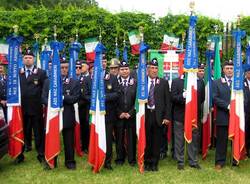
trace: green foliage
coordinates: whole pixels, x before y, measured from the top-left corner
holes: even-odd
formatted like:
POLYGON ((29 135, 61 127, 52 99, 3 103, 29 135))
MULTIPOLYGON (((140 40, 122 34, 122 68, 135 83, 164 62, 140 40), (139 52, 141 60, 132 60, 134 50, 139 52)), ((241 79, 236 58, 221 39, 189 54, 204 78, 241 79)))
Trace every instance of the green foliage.
MULTIPOLYGON (((117 36, 120 50, 121 52, 123 48, 123 41, 125 37, 128 46, 128 31, 134 29, 138 29, 139 26, 143 26, 145 42, 149 45, 151 49, 159 49, 165 33, 172 33, 182 39, 182 33, 187 31, 188 28, 189 16, 183 15, 173 15, 169 14, 166 16, 156 20, 153 15, 142 13, 124 12, 116 14, 113 14, 103 9, 93 6, 83 9, 72 6, 65 8, 58 6, 52 10, 40 5, 38 9, 33 7, 27 10, 22 10, 18 9, 14 11, 8 11, 0 10, 0 37, 5 37, 11 34, 13 30, 12 28, 16 23, 20 28, 20 32, 19 34, 25 37, 25 43, 32 45, 35 41, 34 36, 35 32, 40 34, 39 42, 43 42, 44 38, 47 37, 51 40, 53 37, 53 26, 57 25, 58 40, 68 43, 70 38, 75 36, 76 29, 79 29, 79 41, 83 44, 83 40, 89 37, 98 37, 101 29, 102 37, 102 41, 107 48, 107 53, 108 59, 115 57, 115 40, 117 36)), ((215 33, 213 26, 217 24, 222 28, 222 21, 217 20, 202 16, 198 16, 197 31, 197 36, 200 56, 200 60, 205 61, 204 56, 208 36, 215 33)), ((132 56, 129 54, 130 61, 138 61, 137 57, 132 56)), ((80 57, 85 58, 82 54, 80 57)))

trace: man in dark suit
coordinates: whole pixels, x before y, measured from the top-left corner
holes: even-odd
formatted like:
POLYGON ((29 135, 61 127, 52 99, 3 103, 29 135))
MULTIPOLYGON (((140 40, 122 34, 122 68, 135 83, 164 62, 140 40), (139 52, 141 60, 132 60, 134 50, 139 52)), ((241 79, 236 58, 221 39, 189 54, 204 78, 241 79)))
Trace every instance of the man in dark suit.
MULTIPOLYGON (((183 75, 179 78, 177 78, 172 81, 171 90, 172 101, 173 107, 173 111, 174 133, 174 151, 177 162, 177 169, 182 170, 184 169, 184 148, 185 144, 184 133, 185 109, 186 97, 186 93, 184 89, 184 75, 183 75)), ((191 143, 187 145, 188 158, 189 164, 190 167, 198 169, 202 169, 201 168, 198 163, 198 148, 199 148, 198 144, 199 132, 198 128, 192 130, 192 141, 191 143)), ((201 104, 204 102, 205 98, 205 88, 203 80, 199 80, 197 76, 197 105, 198 109, 197 116, 197 125, 199 125, 201 120, 201 104)))
POLYGON ((80 86, 79 82, 75 80, 68 77, 68 64, 66 61, 62 61, 61 64, 61 73, 63 85, 63 130, 62 130, 64 146, 65 158, 65 166, 69 169, 75 169, 76 167, 76 163, 74 157, 74 129, 76 121, 75 120, 75 115, 74 104, 78 102, 80 95, 80 86))
MULTIPOLYGON (((84 81, 89 74, 88 71, 85 71, 85 73, 80 73, 78 76, 78 80, 80 83, 81 93, 80 98, 78 104, 79 115, 81 131, 81 147, 83 152, 88 153, 89 141, 90 132, 89 127, 89 105, 88 101, 84 99, 84 81)), ((80 61, 80 60, 76 62, 76 70, 78 71, 77 74, 80 71, 82 71, 82 66, 87 67, 84 65, 87 65, 85 61, 80 61)))
MULTIPOLYGON (((23 62, 24 66, 20 71, 20 77, 21 99, 22 111, 23 119, 24 137, 26 149, 30 149, 32 137, 31 138, 32 133, 31 132, 33 128, 35 142, 35 146, 38 154, 37 158, 40 162, 44 162, 44 123, 42 120, 42 112, 43 114, 42 107, 41 96, 44 82, 47 78, 45 71, 38 68, 34 65, 34 56, 33 52, 29 49, 27 49, 24 54, 23 58, 23 62)), ((16 158, 15 163, 20 163, 24 161, 24 157, 23 153, 16 158)))
POLYGON ((244 101, 245 119, 245 146, 248 158, 249 156, 250 158, 250 152, 249 154, 250 148, 250 67, 248 67, 245 72, 244 87, 244 101))
POLYGON ((4 67, 1 61, 0 62, 0 106, 2 107, 4 114, 5 120, 7 123, 7 105, 6 107, 7 99, 7 91, 6 87, 7 87, 6 75, 4 73, 4 67))
POLYGON ((148 102, 146 103, 145 118, 146 140, 145 157, 144 155, 145 163, 145 171, 158 171, 158 165, 160 154, 161 130, 163 125, 166 124, 166 125, 170 122, 171 116, 170 112, 171 112, 170 96, 169 87, 168 81, 164 80, 165 79, 158 78, 158 62, 156 58, 153 58, 148 64, 147 70, 148 74, 148 102))
MULTIPOLYGON (((116 111, 117 106, 117 102, 119 95, 119 91, 118 82, 117 78, 106 71, 107 61, 103 55, 104 58, 102 62, 103 69, 105 72, 104 78, 105 90, 105 102, 106 112, 105 116, 106 140, 106 157, 104 165, 104 169, 105 168, 109 170, 112 170, 111 162, 112 158, 112 146, 113 130, 114 124, 117 120, 116 111)), ((85 78, 87 79, 84 81, 84 89, 85 87, 84 94, 84 99, 86 99, 90 104, 91 96, 91 92, 92 86, 91 88, 92 75, 89 76, 85 78)))
POLYGON ((116 145, 117 159, 115 160, 116 164, 123 164, 125 160, 125 156, 124 139, 126 138, 127 140, 128 161, 131 166, 134 166, 136 162, 136 115, 135 110, 136 88, 136 80, 132 77, 130 75, 130 71, 128 63, 126 61, 122 61, 120 64, 119 71, 120 77, 119 75, 118 80, 120 91, 117 108, 117 115, 119 120, 115 123, 114 124, 115 129, 116 145), (125 138, 125 129, 127 133, 127 135, 125 138))
MULTIPOLYGON (((73 79, 68 77, 68 63, 63 57, 61 60, 61 77, 63 85, 62 89, 63 101, 63 127, 62 131, 64 147, 65 159, 65 164, 66 168, 72 170, 76 169, 76 163, 74 157, 74 129, 76 121, 75 120, 75 115, 74 104, 78 102, 80 95, 80 86, 79 81, 73 79)), ((42 100, 45 105, 47 105, 48 100, 49 86, 49 80, 46 80, 45 83, 42 94, 42 100)), ((56 164, 57 162, 57 158, 55 158, 56 160, 56 164)))
MULTIPOLYGON (((216 107, 217 110, 216 115, 216 143, 215 164, 215 169, 220 171, 225 164, 226 162, 227 149, 228 135, 229 113, 230 105, 231 89, 233 77, 233 63, 231 62, 227 62, 227 60, 224 64, 223 69, 224 77, 221 78, 213 82, 213 92, 212 96, 213 102, 216 107)), ((233 166, 235 166, 235 164, 233 161, 233 166)))

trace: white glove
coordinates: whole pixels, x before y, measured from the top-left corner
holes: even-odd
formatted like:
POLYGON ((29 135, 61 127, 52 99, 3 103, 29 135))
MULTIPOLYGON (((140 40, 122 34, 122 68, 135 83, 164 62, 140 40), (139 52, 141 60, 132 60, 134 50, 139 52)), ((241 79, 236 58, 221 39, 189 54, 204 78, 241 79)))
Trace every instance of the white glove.
POLYGON ((183 98, 186 98, 186 92, 187 91, 183 92, 183 98))

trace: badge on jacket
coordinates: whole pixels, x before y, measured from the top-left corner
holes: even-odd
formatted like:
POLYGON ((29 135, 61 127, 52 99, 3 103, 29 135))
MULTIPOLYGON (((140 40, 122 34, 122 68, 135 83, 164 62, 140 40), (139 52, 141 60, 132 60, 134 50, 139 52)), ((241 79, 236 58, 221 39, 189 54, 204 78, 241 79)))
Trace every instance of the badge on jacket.
POLYGON ((34 80, 34 84, 37 85, 38 85, 38 79, 35 78, 34 80))
POLYGON ((112 85, 110 84, 108 84, 107 87, 107 89, 111 90, 112 89, 112 85))

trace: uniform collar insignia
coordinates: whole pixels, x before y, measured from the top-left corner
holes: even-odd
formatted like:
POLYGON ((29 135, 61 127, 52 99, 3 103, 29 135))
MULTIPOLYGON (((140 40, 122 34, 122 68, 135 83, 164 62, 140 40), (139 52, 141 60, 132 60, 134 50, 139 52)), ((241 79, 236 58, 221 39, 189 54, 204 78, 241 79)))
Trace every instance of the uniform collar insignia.
POLYGON ((160 84, 160 80, 157 76, 156 80, 156 84, 160 84))

